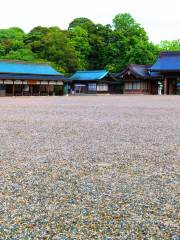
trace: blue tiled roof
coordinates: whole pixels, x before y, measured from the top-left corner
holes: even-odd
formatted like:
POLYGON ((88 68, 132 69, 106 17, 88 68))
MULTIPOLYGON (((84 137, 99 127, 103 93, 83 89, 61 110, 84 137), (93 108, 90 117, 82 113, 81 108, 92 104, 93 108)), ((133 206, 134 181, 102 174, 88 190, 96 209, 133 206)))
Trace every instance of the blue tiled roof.
POLYGON ((24 62, 16 61, 2 61, 1 59, 0 64, 0 73, 8 73, 23 74, 27 74, 44 75, 59 75, 62 74, 58 72, 50 66, 46 64, 40 64, 24 62))
POLYGON ((83 81, 91 81, 100 80, 104 78, 108 73, 106 70, 93 70, 89 71, 78 71, 69 78, 70 80, 83 81))
POLYGON ((172 51, 170 52, 162 52, 159 56, 156 63, 150 68, 151 71, 168 72, 172 71, 179 72, 180 72, 180 51, 172 51))

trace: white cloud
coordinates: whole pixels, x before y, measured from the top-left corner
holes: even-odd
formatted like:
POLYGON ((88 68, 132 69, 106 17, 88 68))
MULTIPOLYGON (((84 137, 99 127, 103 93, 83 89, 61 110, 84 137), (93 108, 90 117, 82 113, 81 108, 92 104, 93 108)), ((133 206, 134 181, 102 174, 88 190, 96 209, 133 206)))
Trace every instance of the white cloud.
POLYGON ((1 17, 0 28, 6 28, 14 26, 18 26, 25 30, 26 32, 38 25, 47 26, 58 26, 61 28, 67 28, 69 23, 75 18, 83 16, 89 18, 95 22, 105 24, 111 23, 114 16, 119 13, 129 12, 145 29, 148 33, 150 40, 157 42, 164 39, 171 40, 180 38, 180 16, 179 12, 180 6, 180 0, 173 0, 169 1, 161 0, 0 0, 1 17))

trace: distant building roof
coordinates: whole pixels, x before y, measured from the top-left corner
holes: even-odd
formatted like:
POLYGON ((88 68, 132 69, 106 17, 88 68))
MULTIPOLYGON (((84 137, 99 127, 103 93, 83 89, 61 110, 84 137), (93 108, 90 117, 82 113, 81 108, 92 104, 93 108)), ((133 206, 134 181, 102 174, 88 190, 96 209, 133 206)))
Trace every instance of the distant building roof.
POLYGON ((89 71, 78 71, 72 75, 69 79, 71 80, 82 81, 91 81, 100 80, 107 76, 108 74, 109 73, 105 70, 93 70, 89 71))
POLYGON ((62 75, 62 73, 57 72, 57 71, 47 64, 41 64, 33 63, 18 61, 14 61, 0 60, 0 73, 6 73, 23 74, 40 75, 62 75))
POLYGON ((155 72, 180 72, 180 51, 170 51, 168 52, 164 52, 160 53, 159 57, 158 57, 157 61, 150 69, 150 71, 155 72))
POLYGON ((158 73, 152 73, 149 71, 149 67, 150 69, 151 65, 142 65, 134 64, 130 64, 126 69, 121 72, 114 75, 114 77, 118 78, 122 78, 126 75, 133 75, 137 78, 144 78, 142 79, 151 78, 161 78, 161 75, 158 73))

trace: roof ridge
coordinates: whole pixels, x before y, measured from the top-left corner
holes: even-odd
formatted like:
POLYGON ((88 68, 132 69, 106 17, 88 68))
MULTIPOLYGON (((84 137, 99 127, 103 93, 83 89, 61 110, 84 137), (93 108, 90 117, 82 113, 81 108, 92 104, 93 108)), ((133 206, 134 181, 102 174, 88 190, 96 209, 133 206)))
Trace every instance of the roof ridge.
POLYGON ((153 65, 151 64, 128 64, 131 66, 137 66, 148 67, 153 65))
POLYGON ((21 60, 7 59, 0 59, 0 62, 10 63, 14 63, 18 64, 16 63, 23 64, 29 64, 40 65, 44 65, 51 66, 47 63, 43 62, 42 63, 38 62, 25 61, 21 60))
POLYGON ((103 71, 108 72, 107 70, 106 70, 78 70, 75 72, 98 72, 102 71, 105 72, 103 71))
POLYGON ((160 53, 160 56, 167 55, 180 55, 180 51, 164 51, 160 53))

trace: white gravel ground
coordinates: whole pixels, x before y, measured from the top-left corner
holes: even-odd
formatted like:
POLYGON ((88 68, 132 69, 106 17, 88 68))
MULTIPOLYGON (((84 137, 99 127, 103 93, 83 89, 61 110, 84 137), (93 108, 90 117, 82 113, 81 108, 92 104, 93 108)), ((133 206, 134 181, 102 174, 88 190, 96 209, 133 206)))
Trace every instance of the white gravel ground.
POLYGON ((94 239, 102 240, 121 239, 178 239, 178 162, 180 158, 180 96, 86 96, 84 97, 28 97, 0 98, 0 239, 51 239, 55 240, 94 239))

